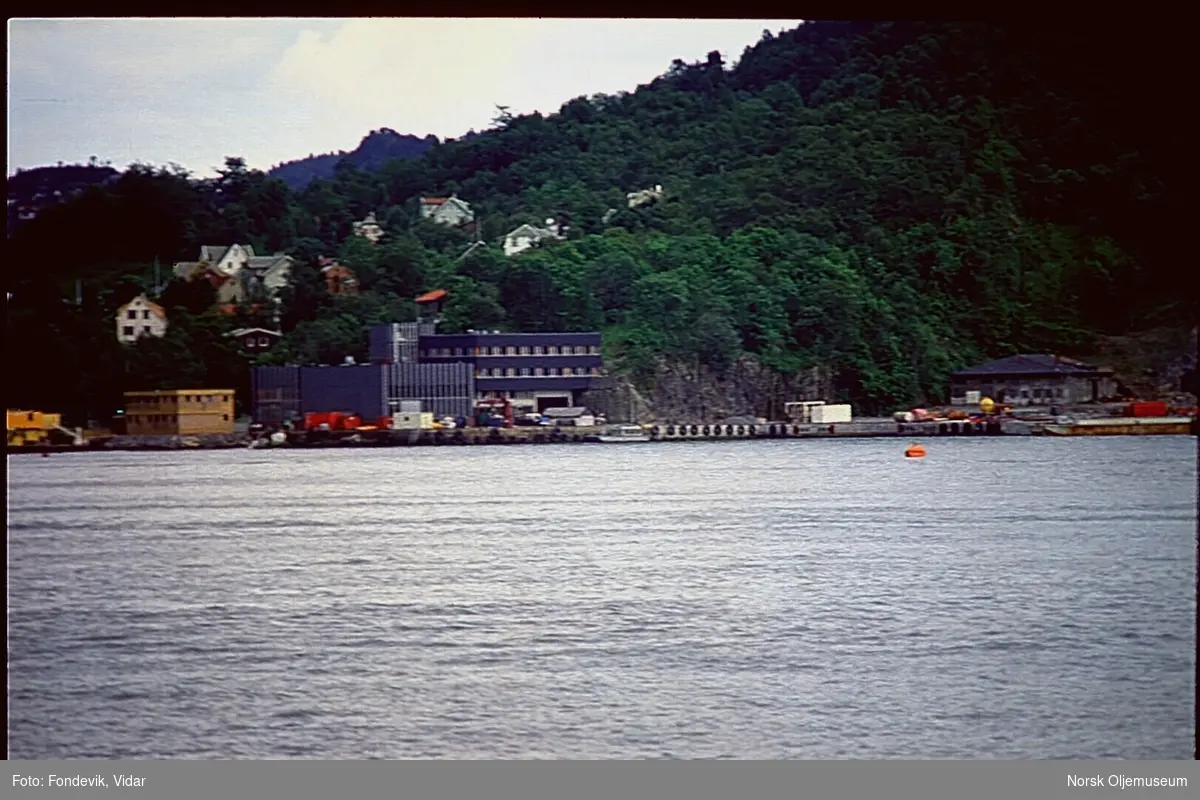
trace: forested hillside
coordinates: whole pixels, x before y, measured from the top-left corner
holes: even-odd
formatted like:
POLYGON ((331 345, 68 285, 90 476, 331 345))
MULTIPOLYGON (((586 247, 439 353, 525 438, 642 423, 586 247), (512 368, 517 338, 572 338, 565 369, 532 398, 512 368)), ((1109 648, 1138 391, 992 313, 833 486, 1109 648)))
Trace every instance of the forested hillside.
POLYGON ((332 176, 296 191, 233 158, 217 181, 196 181, 177 170, 139 166, 22 226, 9 239, 9 358, 35 343, 43 379, 10 387, 10 403, 103 418, 128 388, 203 384, 248 387, 246 361, 221 334, 252 319, 211 317, 203 290, 172 284, 161 297, 174 322, 168 336, 123 350, 113 338, 112 312, 177 260, 197 258, 200 244, 250 243, 261 252, 285 250, 300 260, 283 305, 284 342, 270 359, 328 363, 366 355, 365 324, 411 315, 410 297, 436 286, 451 290, 446 329, 478 327, 519 330, 605 329, 609 365, 646 389, 664 372, 718 376, 748 359, 783 377, 819 370, 830 376, 832 393, 868 411, 945 398, 948 372, 982 358, 1020 352, 1085 352, 1095 336, 1160 326, 1187 326, 1196 316, 1195 268, 1183 269, 1171 246, 1181 206, 1172 191, 1183 129, 1153 88, 1177 77, 1119 28, 1028 27, 957 23, 817 23, 763 39, 729 67, 716 52, 700 63, 673 62, 662 76, 625 94, 576 98, 550 116, 498 114, 493 129, 366 172, 343 159, 332 176), (472 203, 489 246, 470 250, 466 235, 418 219, 417 196, 454 194, 472 203), (505 231, 552 216, 570 219, 569 238, 508 259, 497 245, 505 231), (321 255, 336 256, 359 273, 363 293, 330 298, 315 263, 321 255), (352 223, 373 210, 389 234, 376 246, 352 235, 352 223), (663 186, 663 201, 628 209, 625 193, 663 186), (83 280, 84 305, 74 307, 75 279, 83 280))

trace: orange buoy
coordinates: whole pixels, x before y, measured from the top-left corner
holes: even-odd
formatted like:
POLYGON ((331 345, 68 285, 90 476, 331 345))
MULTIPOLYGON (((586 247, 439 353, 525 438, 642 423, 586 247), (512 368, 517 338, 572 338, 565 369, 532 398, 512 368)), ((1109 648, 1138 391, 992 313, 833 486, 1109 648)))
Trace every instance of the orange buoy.
POLYGON ((919 444, 914 443, 907 448, 904 455, 909 458, 921 458, 926 455, 926 451, 924 447, 919 444))

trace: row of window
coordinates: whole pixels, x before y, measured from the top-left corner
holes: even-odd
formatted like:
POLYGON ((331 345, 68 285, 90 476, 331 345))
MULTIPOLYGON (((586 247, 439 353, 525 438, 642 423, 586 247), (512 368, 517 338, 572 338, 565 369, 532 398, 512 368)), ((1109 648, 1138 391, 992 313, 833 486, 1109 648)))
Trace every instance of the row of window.
POLYGON ((510 367, 505 369, 497 368, 481 368, 476 370, 476 377, 511 377, 576 376, 601 375, 600 367, 564 367, 560 368, 554 367, 545 368, 539 367, 531 368, 527 367, 515 368, 510 367))
MULTIPOLYGON (((128 310, 126 313, 126 318, 129 320, 134 320, 138 318, 136 310, 128 310)), ((151 315, 150 310, 146 309, 142 311, 142 320, 150 319, 151 315)))
MULTIPOLYGON (((181 396, 166 396, 132 397, 128 399, 128 405, 173 405, 176 401, 210 403, 217 402, 217 395, 185 395, 181 396)), ((230 401, 230 395, 220 395, 220 402, 226 403, 230 401)))
MULTIPOLYGON (((135 336, 135 326, 123 326, 123 335, 129 337, 135 336)), ((142 332, 148 334, 152 332, 150 326, 143 326, 142 332)))
MULTIPOLYGON (((179 420, 179 415, 171 414, 147 414, 143 415, 129 415, 129 420, 135 424, 150 424, 165 423, 176 424, 179 420)), ((229 414, 222 414, 223 421, 229 421, 229 414)))
MULTIPOLYGON (((1024 389, 1020 390, 1020 397, 1027 399, 1031 397, 1031 392, 1034 399, 1043 399, 1061 398, 1065 397, 1063 388, 1047 389, 1034 388, 1036 389, 1024 389)), ((985 396, 996 396, 1005 392, 1003 389, 994 389, 986 386, 982 388, 981 394, 985 396)))
POLYGON ((433 348, 420 350, 419 357, 424 358, 429 357, 478 356, 523 355, 600 355, 600 346, 573 346, 565 345, 560 347, 556 346, 521 346, 460 348, 433 348))

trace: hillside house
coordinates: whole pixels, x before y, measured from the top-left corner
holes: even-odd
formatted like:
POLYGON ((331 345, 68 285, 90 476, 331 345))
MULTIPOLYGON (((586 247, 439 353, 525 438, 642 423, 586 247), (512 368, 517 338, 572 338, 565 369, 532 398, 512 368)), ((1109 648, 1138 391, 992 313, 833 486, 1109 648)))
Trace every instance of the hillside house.
POLYGON ((641 206, 658 202, 664 199, 663 187, 659 184, 650 189, 646 189, 636 192, 627 193, 627 203, 629 208, 636 208, 641 206))
POLYGON ((359 290, 359 283, 355 272, 347 267, 330 258, 322 257, 318 262, 329 293, 333 295, 346 294, 356 294, 359 290))
POLYGON ((437 223, 462 228, 472 226, 475 221, 475 215, 469 204, 454 195, 448 197, 420 197, 420 217, 437 223))
POLYGON ((118 308, 116 316, 117 339, 124 344, 131 344, 142 336, 162 337, 166 332, 169 324, 163 307, 148 300, 144 293, 118 308))
POLYGON ((250 245, 233 244, 229 246, 202 246, 199 260, 195 262, 179 262, 174 267, 174 274, 185 281, 208 280, 217 292, 217 304, 223 307, 264 299, 274 298, 282 288, 288 284, 294 261, 283 253, 258 257, 250 245))
POLYGON ((972 405, 985 396, 997 402, 1017 406, 1056 405, 1095 402, 1117 395, 1117 388, 1113 369, 1092 366, 1073 360, 1049 354, 1021 354, 993 361, 953 373, 951 377, 951 405, 972 405))
POLYGON ((566 238, 560 231, 560 226, 552 219, 546 219, 546 227, 538 227, 528 224, 523 224, 506 235, 503 244, 504 254, 510 257, 548 241, 554 241, 566 238))
POLYGON ((370 212, 363 221, 353 222, 353 229, 354 235, 365 238, 373 244, 377 243, 381 239, 385 232, 384 230, 378 223, 374 212, 370 212))
POLYGON ((279 331, 255 327, 253 328, 242 328, 235 330, 227 335, 237 341, 242 350, 249 354, 256 354, 266 352, 276 345, 281 339, 283 334, 279 331))

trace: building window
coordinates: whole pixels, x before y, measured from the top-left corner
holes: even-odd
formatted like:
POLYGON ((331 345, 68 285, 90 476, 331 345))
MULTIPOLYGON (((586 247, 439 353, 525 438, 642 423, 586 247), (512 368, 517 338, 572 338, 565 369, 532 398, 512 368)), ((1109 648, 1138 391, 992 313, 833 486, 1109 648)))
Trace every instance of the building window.
POLYGON ((258 345, 261 347, 265 347, 269 346, 269 337, 260 337, 258 340, 258 345))
POLYGON ((222 397, 222 401, 225 402, 229 402, 230 398, 228 395, 226 395, 222 397))
POLYGON ((223 414, 223 421, 229 421, 229 415, 227 414, 223 414))
POLYGON ((592 371, 591 369, 592 375, 596 376, 600 375, 600 368, 598 367, 592 367, 592 371))
POLYGON ((531 351, 529 346, 521 346, 519 349, 519 355, 530 355, 531 351))
POLYGON ((1033 397, 1036 399, 1041 399, 1042 395, 1042 389, 1033 389, 1033 397))
POLYGON ((151 330, 150 326, 143 326, 143 332, 148 334, 152 331, 151 330))
POLYGON ((1057 397, 1062 398, 1064 395, 1064 390, 1061 388, 1057 388, 1055 391, 1057 397))
POLYGON ((600 348, 594 345, 589 347, 589 353, 593 355, 600 355, 600 348))
POLYGON ((507 346, 505 349, 505 355, 516 355, 516 348, 513 346, 507 346))
POLYGON ((505 369, 505 374, 507 377, 511 377, 515 376, 516 372, 515 368, 510 368, 505 369))
POLYGON ((1029 390, 1025 389, 1022 389, 1019 395, 1023 398, 1029 398, 1029 390))
POLYGON ((125 326, 123 329, 123 336, 134 336, 134 328, 131 326, 125 326))
POLYGON ((569 376, 573 374, 572 367, 562 367, 562 374, 565 376, 569 376))
POLYGON ((520 376, 526 377, 530 375, 530 368, 526 367, 522 367, 520 370, 520 376))
POLYGON ((558 348, 555 346, 547 346, 546 351, 548 355, 558 355, 558 348))
POLYGON ((502 348, 494 345, 491 349, 491 355, 502 355, 502 348))
POLYGON ((548 367, 547 370, 547 376, 558 376, 558 368, 554 367, 548 367))
POLYGON ((543 376, 545 371, 542 367, 534 367, 534 376, 543 376))
POLYGON ((136 314, 136 310, 128 310, 127 313, 127 319, 133 320, 137 318, 136 314))
POLYGON ((142 315, 143 320, 151 318, 150 317, 150 311, 148 310, 143 310, 142 315))
POLYGON ((544 354, 544 346, 534 346, 533 351, 534 355, 540 355, 544 354))

